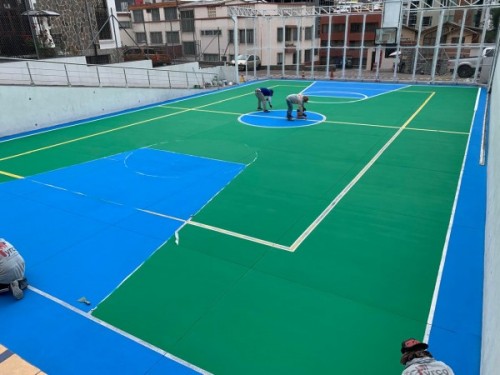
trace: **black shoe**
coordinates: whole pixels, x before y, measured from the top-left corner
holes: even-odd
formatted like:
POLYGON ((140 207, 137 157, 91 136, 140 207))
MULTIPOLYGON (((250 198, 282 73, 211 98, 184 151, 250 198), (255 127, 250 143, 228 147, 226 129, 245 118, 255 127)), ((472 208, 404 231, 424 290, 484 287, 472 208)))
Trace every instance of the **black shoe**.
POLYGON ((18 281, 19 285, 19 288, 22 290, 26 289, 28 286, 28 282, 26 278, 24 278, 18 281))
POLYGON ((271 112, 269 110, 264 110, 263 112, 267 113, 271 112))
POLYGON ((257 108, 258 111, 262 110, 262 108, 258 107, 260 108, 257 108))
POLYGON ((293 117, 289 116, 287 118, 288 121, 293 121, 293 117))

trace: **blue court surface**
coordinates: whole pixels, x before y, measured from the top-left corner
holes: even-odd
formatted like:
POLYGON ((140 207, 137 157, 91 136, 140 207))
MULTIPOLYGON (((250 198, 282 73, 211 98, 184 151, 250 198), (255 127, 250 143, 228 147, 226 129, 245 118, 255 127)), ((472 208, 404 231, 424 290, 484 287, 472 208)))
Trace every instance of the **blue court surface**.
POLYGON ((126 369, 128 373, 183 373, 191 372, 159 354, 100 324, 91 316, 86 314, 108 295, 181 227, 183 223, 198 211, 240 172, 245 165, 144 148, 102 159, 0 184, 0 203, 3 209, 0 221, 3 230, 10 233, 10 240, 20 248, 29 249, 22 254, 28 265, 29 282, 39 294, 27 293, 24 303, 12 304, 10 299, 0 298, 1 309, 11 309, 10 320, 7 328, 2 328, 2 343, 35 363, 40 363, 38 355, 53 367, 43 367, 49 373, 88 374, 87 368, 103 370, 99 373, 120 373, 119 369, 126 369), (43 347, 60 347, 58 358, 66 358, 63 370, 58 368, 58 360, 48 361, 43 347), (64 346, 69 336, 79 336, 77 348, 64 346), (30 337, 29 325, 37 325, 37 337, 30 337), (23 325, 23 334, 19 335, 16 327, 23 325), (82 297, 89 301, 89 305, 81 302, 82 297), (40 222, 49 223, 41 229, 40 222), (30 315, 29 321, 19 319, 30 315), (40 326, 46 334, 40 336, 40 326), (130 350, 132 357, 125 355, 130 350))
MULTIPOLYGON (((454 358, 453 368, 461 370, 460 374, 475 374, 480 366, 481 346, 482 312, 483 300, 482 296, 484 269, 484 253, 478 249, 484 249, 484 236, 486 205, 485 197, 486 185, 486 167, 479 165, 482 130, 482 116, 476 115, 472 128, 469 143, 467 156, 465 162, 460 190, 456 204, 456 211, 447 248, 446 262, 444 266, 432 328, 429 338, 429 344, 434 348, 433 353, 436 357, 447 358, 454 358), (462 352, 465 355, 455 355, 462 352)), ((481 114, 485 111, 486 92, 482 90, 476 113, 481 114)))
MULTIPOLYGON (((289 128, 311 126, 319 124, 325 121, 326 117, 320 113, 312 112, 307 112, 307 119, 295 119, 292 121, 287 120, 286 110, 273 110, 272 112, 266 113, 259 111, 241 115, 238 120, 242 123, 250 126, 276 128, 274 129, 285 128, 289 128)), ((294 117, 296 112, 294 109, 294 117)))
POLYGON ((361 100, 369 98, 407 87, 409 86, 404 84, 379 83, 375 85, 372 83, 344 82, 336 82, 332 89, 332 82, 324 81, 316 81, 301 93, 310 96, 312 101, 314 101, 314 97, 334 98, 336 97, 344 99, 361 100))

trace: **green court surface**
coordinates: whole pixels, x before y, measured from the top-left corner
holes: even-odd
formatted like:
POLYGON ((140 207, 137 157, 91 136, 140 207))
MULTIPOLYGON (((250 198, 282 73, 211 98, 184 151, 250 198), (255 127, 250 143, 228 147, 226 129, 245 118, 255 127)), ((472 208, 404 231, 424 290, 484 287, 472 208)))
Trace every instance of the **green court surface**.
MULTIPOLYGON (((286 109, 285 95, 309 89, 313 82, 277 80, 250 84, 194 97, 3 142, 0 151, 0 181, 32 175, 143 147, 247 164, 244 170, 179 230, 177 244, 172 237, 91 313, 97 318, 214 374, 400 374, 399 345, 404 338, 424 336, 472 121, 478 89, 464 87, 406 86, 363 99, 339 98, 338 92, 347 88, 330 88, 336 95, 316 97, 312 93, 306 110, 324 115, 327 120, 311 126, 283 128, 245 125, 238 121, 240 115, 256 111, 255 87, 274 87, 273 109, 269 121, 287 123, 283 115, 272 115, 286 109)), ((347 89, 351 92, 362 89, 359 83, 347 89)))

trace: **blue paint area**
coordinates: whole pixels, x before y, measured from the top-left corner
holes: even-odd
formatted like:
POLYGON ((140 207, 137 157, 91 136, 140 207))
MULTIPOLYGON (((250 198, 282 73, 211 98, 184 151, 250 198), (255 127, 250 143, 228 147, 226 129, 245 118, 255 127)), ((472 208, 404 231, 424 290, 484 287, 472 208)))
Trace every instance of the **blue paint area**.
POLYGON ((119 203, 126 206, 150 210, 183 219, 187 219, 195 213, 243 169, 244 165, 150 149, 139 149, 128 153, 124 153, 67 168, 46 173, 30 178, 44 184, 52 184, 76 192, 80 192, 92 198, 119 203))
POLYGON ((197 372, 165 356, 163 352, 156 352, 92 320, 28 290, 22 302, 14 302, 11 295, 0 295, 0 310, 8 320, 8 324, 2 324, 2 344, 47 374, 70 374, 74 375, 103 374, 196 374, 197 372))
POLYGON ((317 81, 306 89, 302 94, 314 97, 314 96, 329 97, 338 97, 354 99, 363 99, 386 93, 409 86, 402 84, 389 84, 379 83, 375 84, 371 83, 354 82, 322 81, 317 81))
MULTIPOLYGON (((252 112, 239 117, 239 121, 247 125, 259 127, 282 128, 302 127, 316 125, 326 120, 324 115, 314 112, 306 111, 307 117, 306 119, 295 119, 292 121, 287 120, 287 110, 272 110, 271 112, 265 113, 261 111, 252 112)), ((296 110, 292 113, 296 116, 296 110)))
MULTIPOLYGON (((238 164, 150 149, 140 149, 134 151, 9 182, 0 184, 0 204, 3 210, 0 220, 2 235, 16 246, 26 260, 27 267, 26 276, 32 286, 85 312, 90 311, 170 238, 183 223, 182 219, 190 218, 231 181, 246 166, 238 164), (169 218, 145 212, 140 209, 145 209, 173 217, 169 218), (92 303, 88 306, 77 301, 83 296, 92 303)), ((107 361, 110 345, 118 358, 130 344, 130 340, 121 337, 105 344, 108 333, 101 339, 102 328, 86 328, 87 321, 70 317, 64 324, 57 324, 60 306, 42 299, 41 308, 37 296, 35 314, 28 311, 16 318, 23 327, 23 334, 14 328, 2 331, 2 342, 27 359, 37 359, 33 363, 47 372, 64 374, 95 373, 93 359, 107 361), (66 354, 65 342, 80 342, 86 351, 82 354, 66 354), (40 358, 36 357, 41 348, 48 344, 38 342, 43 339, 56 347, 40 358), (29 340, 24 331, 37 336, 38 346, 23 345, 29 340), (63 366, 64 370, 50 371, 50 366, 63 366), (33 332, 25 326, 26 321, 33 325, 33 332), (62 365, 57 358, 69 358, 62 365), (72 369, 73 365, 82 365, 79 371, 72 369), (67 331, 76 336, 67 338, 67 331), (46 330, 46 324, 54 326, 46 330)), ((10 308, 27 306, 33 293, 28 291, 22 303, 16 303, 10 294, 2 296, 0 304, 5 304, 10 308)), ((164 366, 158 358, 151 373, 164 373, 164 366)), ((142 350, 134 354, 136 363, 143 363, 142 350)), ((63 308, 60 319, 66 319, 71 312, 63 308)), ((13 319, 8 327, 17 327, 13 319)), ((130 373, 146 374, 146 372, 124 371, 130 373)))
POLYGON ((429 341, 432 352, 437 358, 445 361, 453 368, 456 375, 464 375, 479 374, 481 342, 484 244, 484 235, 486 204, 486 167, 479 165, 482 126, 482 122, 485 106, 486 92, 481 88, 481 95, 472 129, 466 161, 446 258, 433 324, 429 341))

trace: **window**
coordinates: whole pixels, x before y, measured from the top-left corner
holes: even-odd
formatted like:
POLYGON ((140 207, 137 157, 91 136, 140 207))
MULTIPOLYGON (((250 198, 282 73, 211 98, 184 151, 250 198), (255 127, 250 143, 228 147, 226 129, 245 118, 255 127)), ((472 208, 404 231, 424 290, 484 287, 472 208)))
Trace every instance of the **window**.
POLYGON ((110 25, 108 12, 106 7, 102 7, 98 6, 95 9, 95 14, 97 26, 97 28, 99 31, 99 39, 103 40, 108 39, 112 39, 111 30, 110 25))
POLYGON ((144 17, 143 12, 142 10, 134 10, 132 13, 134 22, 142 22, 144 21, 144 17))
POLYGON ((185 10, 187 11, 182 11, 180 12, 181 18, 181 31, 184 32, 192 32, 195 30, 194 23, 194 11, 192 10, 185 10))
POLYGON ((128 3, 126 2, 121 2, 120 5, 120 10, 118 11, 122 11, 124 12, 128 11, 128 3))
POLYGON ((422 26, 430 26, 432 22, 432 17, 430 16, 425 16, 427 17, 423 17, 422 22, 422 26))
POLYGON ((415 26, 417 21, 417 14, 416 12, 412 12, 409 14, 408 25, 411 26, 415 26))
POLYGON ((362 30, 362 24, 360 23, 353 23, 350 25, 350 29, 351 33, 360 33, 362 30))
POLYGON ((204 61, 213 62, 218 62, 219 60, 219 55, 217 54, 203 54, 203 59, 204 61))
POLYGON ((305 27, 304 30, 304 40, 310 40, 314 39, 312 37, 313 28, 311 27, 305 27))
POLYGON ((137 32, 135 33, 136 37, 136 40, 137 44, 147 44, 146 34, 143 32, 137 32))
POLYGON ((159 21, 160 21, 160 14, 159 9, 152 9, 151 11, 152 21, 156 22, 159 21))
POLYGON ((172 31, 173 32, 166 32, 166 42, 169 44, 179 44, 180 42, 179 32, 175 31, 176 32, 172 31))
POLYGON ((277 65, 283 65, 283 53, 277 53, 277 65))
POLYGON ((378 28, 378 24, 376 23, 366 23, 365 26, 365 32, 376 32, 374 31, 378 28))
MULTIPOLYGON (((239 38, 239 43, 253 44, 254 42, 254 30, 252 29, 240 29, 238 34, 239 38)), ((230 29, 232 30, 228 30, 229 41, 230 45, 234 43, 234 30, 230 29)))
POLYGON ((219 29, 216 29, 212 30, 201 30, 201 35, 204 36, 211 36, 222 35, 221 30, 219 29))
POLYGON ((345 24, 333 24, 332 27, 332 31, 335 32, 345 32, 345 24))
POLYGON ((304 53, 304 62, 311 62, 312 60, 312 55, 311 50, 305 50, 304 53))
MULTIPOLYGON (((298 31, 297 27, 285 27, 285 42, 290 42, 297 41, 298 39, 298 31)), ((282 43, 283 39, 283 28, 277 28, 277 41, 282 43)))
POLYGON ((216 7, 208 7, 207 9, 208 13, 208 17, 211 18, 216 18, 216 7))
POLYGON ((163 44, 162 33, 160 32, 150 32, 150 38, 151 44, 163 44))
POLYGON ((166 21, 177 20, 178 18, 177 13, 177 9, 174 7, 170 7, 168 8, 164 8, 164 16, 166 21))
POLYGON ((120 21, 119 24, 119 28, 122 29, 128 29, 132 28, 132 26, 130 21, 120 21))
POLYGON ((239 32, 239 41, 240 43, 253 44, 254 42, 254 34, 253 29, 240 29, 239 32))
POLYGON ((187 55, 196 55, 196 53, 195 42, 182 42, 183 46, 184 54, 187 55))

